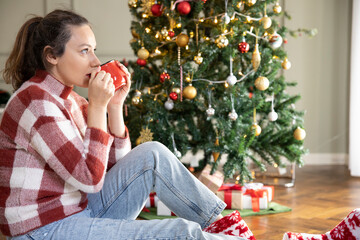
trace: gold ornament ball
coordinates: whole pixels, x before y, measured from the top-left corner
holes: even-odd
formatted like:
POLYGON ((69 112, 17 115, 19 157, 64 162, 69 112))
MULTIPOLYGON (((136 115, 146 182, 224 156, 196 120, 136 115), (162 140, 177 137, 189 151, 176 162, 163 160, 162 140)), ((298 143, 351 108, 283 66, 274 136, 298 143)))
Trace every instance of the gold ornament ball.
POLYGON ((180 88, 174 88, 173 87, 172 92, 174 92, 178 94, 180 94, 181 91, 180 88))
POLYGON ((168 36, 168 32, 169 32, 167 28, 165 27, 161 29, 161 33, 164 37, 168 36))
POLYGON ((149 56, 149 51, 143 47, 137 52, 137 56, 141 59, 146 60, 149 56))
POLYGON ((293 135, 296 140, 304 140, 306 136, 306 131, 303 129, 299 127, 297 127, 294 132, 293 135))
POLYGON ((282 8, 279 3, 276 3, 276 4, 273 8, 274 13, 278 14, 281 13, 282 9, 282 8))
POLYGON ((246 0, 246 5, 251 6, 253 6, 256 2, 256 0, 246 0))
POLYGON ((129 0, 128 3, 129 7, 137 7, 137 0, 129 0))
POLYGON ((194 56, 194 60, 196 64, 197 63, 199 66, 203 61, 203 56, 202 58, 201 53, 197 53, 199 54, 196 56, 194 56))
POLYGON ((267 29, 271 27, 272 22, 271 18, 267 17, 269 16, 264 16, 261 20, 262 24, 264 29, 267 29))
POLYGON ((260 135, 262 130, 260 126, 256 123, 253 123, 251 128, 253 129, 251 130, 255 132, 255 136, 259 136, 260 135))
POLYGON ((137 104, 138 106, 140 102, 140 98, 138 96, 134 96, 132 99, 132 104, 136 106, 137 104))
POLYGON ((180 47, 184 47, 188 44, 189 40, 189 37, 185 34, 182 33, 178 35, 176 39, 176 44, 180 47))
POLYGON ((221 35, 215 40, 215 42, 219 48, 223 48, 227 46, 228 46, 229 42, 229 40, 225 37, 227 36, 221 35))
POLYGON ((135 144, 138 145, 142 144, 141 143, 141 138, 139 136, 136 140, 135 144))
POLYGON ((285 58, 282 63, 282 68, 286 70, 290 69, 291 67, 291 62, 286 58, 285 58))
POLYGON ((183 91, 183 95, 185 98, 190 99, 190 100, 195 98, 197 94, 197 92, 196 88, 191 85, 190 85, 186 87, 185 87, 183 91))
POLYGON ((258 90, 262 91, 266 90, 269 86, 269 80, 265 77, 262 76, 258 77, 255 81, 255 86, 258 90))

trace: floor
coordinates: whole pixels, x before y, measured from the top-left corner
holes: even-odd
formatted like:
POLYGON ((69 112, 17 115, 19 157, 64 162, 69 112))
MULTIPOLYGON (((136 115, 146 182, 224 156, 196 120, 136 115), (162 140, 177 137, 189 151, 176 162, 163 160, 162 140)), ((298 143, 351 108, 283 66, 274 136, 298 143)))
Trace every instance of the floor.
POLYGON ((262 216, 243 217, 254 234, 257 240, 281 240, 283 235, 286 231, 312 233, 313 234, 319 234, 327 232, 337 225, 350 211, 356 208, 360 208, 360 178, 350 177, 347 166, 331 165, 333 166, 306 166, 295 171, 296 179, 294 187, 290 188, 280 187, 276 186, 274 201, 292 208, 291 212, 262 216))
MULTIPOLYGON (((283 235, 286 231, 303 232, 317 234, 323 233, 330 230, 340 222, 349 212, 355 208, 360 208, 360 178, 350 177, 349 172, 346 166, 330 165, 332 166, 306 166, 302 168, 297 168, 295 172, 296 177, 295 186, 291 188, 276 186, 274 201, 292 208, 292 212, 261 216, 244 217, 244 219, 254 234, 257 240, 281 240, 283 235)), ((0 240, 6 239, 0 235, 0 240)))

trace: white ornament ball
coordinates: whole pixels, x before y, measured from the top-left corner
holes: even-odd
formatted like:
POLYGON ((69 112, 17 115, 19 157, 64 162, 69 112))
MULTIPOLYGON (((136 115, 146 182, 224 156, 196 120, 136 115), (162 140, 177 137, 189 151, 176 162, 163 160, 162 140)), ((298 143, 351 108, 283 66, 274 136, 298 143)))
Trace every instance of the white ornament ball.
POLYGON ((174 107, 174 102, 172 100, 168 99, 165 103, 165 108, 168 110, 172 110, 174 107))
POLYGON ((270 47, 273 49, 277 49, 278 48, 282 45, 283 41, 283 38, 278 33, 274 33, 269 40, 270 47))
POLYGON ((230 115, 228 115, 230 120, 234 121, 238 118, 238 114, 236 113, 234 109, 228 114, 230 115))
POLYGON ((278 115, 273 109, 268 115, 268 119, 271 121, 276 121, 278 119, 278 115))
POLYGON ((224 22, 227 24, 229 24, 231 19, 228 15, 229 14, 225 13, 224 18, 224 22))
POLYGON ((210 106, 209 107, 206 111, 206 113, 208 117, 212 117, 215 113, 215 109, 210 106))
POLYGON ((227 77, 226 82, 231 86, 235 85, 236 81, 237 83, 237 79, 232 73, 227 77))

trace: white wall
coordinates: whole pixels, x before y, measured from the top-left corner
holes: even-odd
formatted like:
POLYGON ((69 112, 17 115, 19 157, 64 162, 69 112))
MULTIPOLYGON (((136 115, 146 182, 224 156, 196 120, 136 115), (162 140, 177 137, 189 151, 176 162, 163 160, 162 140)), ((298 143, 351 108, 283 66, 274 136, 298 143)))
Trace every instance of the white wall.
POLYGON ((293 17, 291 21, 286 20, 285 22, 288 27, 293 29, 302 28, 317 28, 319 33, 314 39, 308 39, 307 37, 289 38, 289 42, 286 47, 293 66, 290 71, 285 72, 286 79, 298 82, 298 86, 290 92, 295 93, 300 93, 302 98, 297 105, 297 108, 306 110, 305 120, 305 124, 307 135, 305 146, 309 148, 312 153, 348 153, 348 134, 349 88, 351 17, 351 0, 285 0, 285 6, 290 15, 293 17))
MULTIPOLYGON (((298 82, 298 86, 290 90, 291 93, 298 93, 303 97, 297 105, 297 109, 306 110, 305 123, 307 134, 305 146, 318 156, 329 156, 333 154, 341 159, 345 157, 348 151, 348 108, 350 43, 351 27, 351 0, 282 0, 283 7, 293 16, 291 21, 285 20, 286 26, 293 29, 302 28, 318 28, 319 34, 314 38, 309 40, 306 36, 295 38, 289 37, 286 45, 289 55, 289 59, 292 63, 292 68, 284 73, 287 79, 298 82)), ((28 18, 28 14, 33 13, 42 15, 58 7, 63 7, 73 9, 88 18, 92 24, 97 40, 97 54, 102 62, 112 58, 120 59, 135 57, 128 43, 131 39, 130 26, 131 17, 126 0, 0 0, 0 69, 2 69, 11 48, 17 32, 22 23, 28 18)), ((0 79, 0 88, 11 90, 10 86, 6 85, 0 79)), ((87 91, 80 90, 84 95, 87 91)))

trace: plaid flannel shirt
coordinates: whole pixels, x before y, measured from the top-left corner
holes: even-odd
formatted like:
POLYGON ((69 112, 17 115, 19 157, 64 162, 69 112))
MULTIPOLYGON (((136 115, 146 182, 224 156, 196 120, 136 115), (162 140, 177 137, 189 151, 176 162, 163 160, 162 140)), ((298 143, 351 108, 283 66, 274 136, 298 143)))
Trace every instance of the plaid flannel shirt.
POLYGON ((131 150, 131 146, 127 129, 125 138, 119 138, 99 129, 87 127, 87 101, 63 84, 44 71, 38 71, 34 77, 22 85, 13 95, 7 105, 2 117, 0 127, 0 229, 3 234, 10 236, 20 235, 83 210, 87 205, 87 194, 101 191, 106 171, 131 150))

